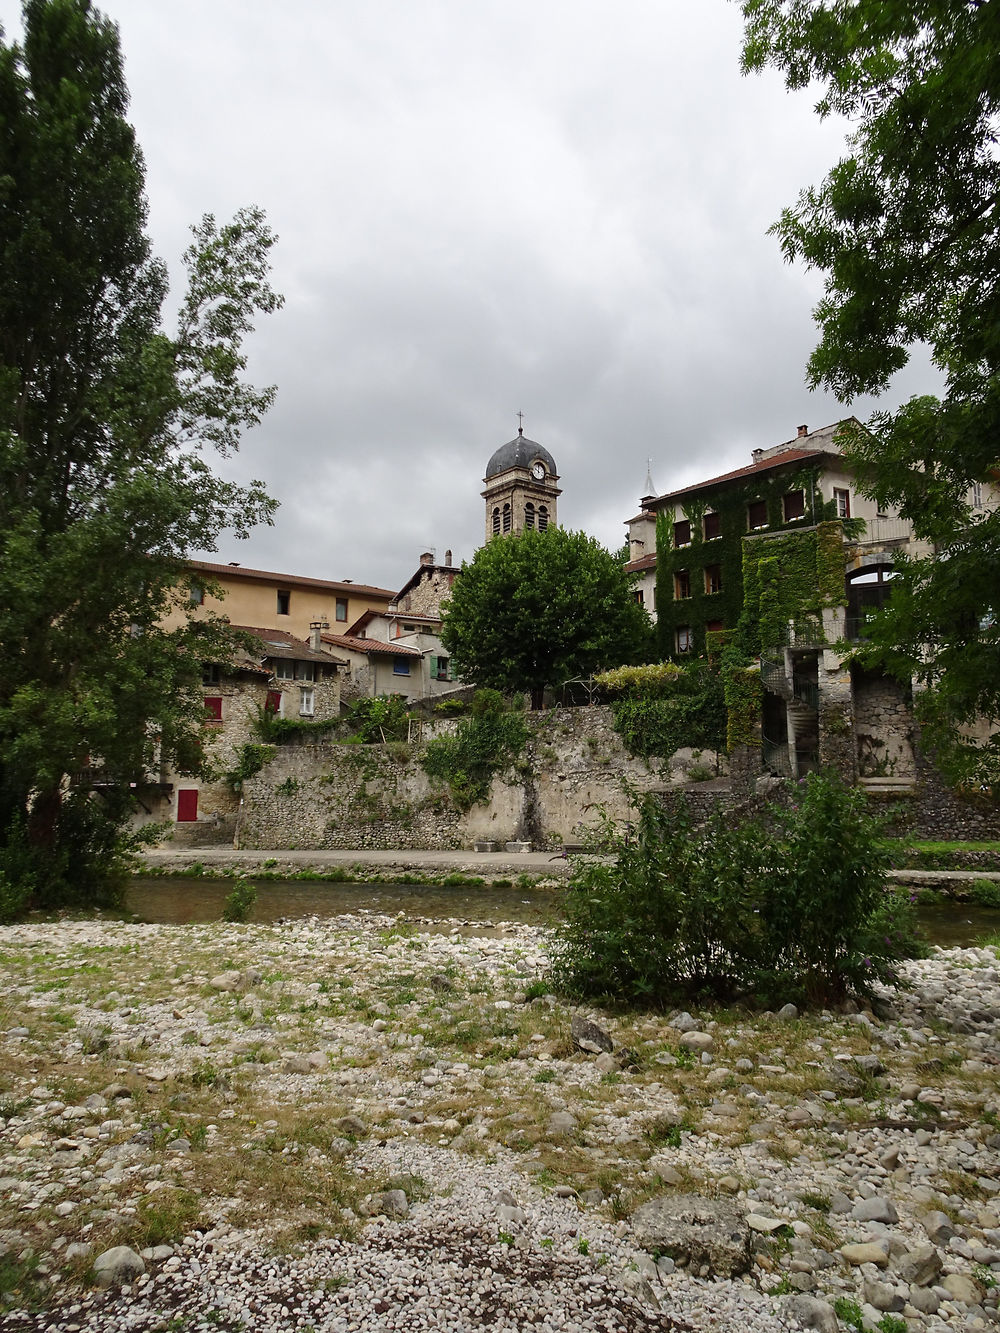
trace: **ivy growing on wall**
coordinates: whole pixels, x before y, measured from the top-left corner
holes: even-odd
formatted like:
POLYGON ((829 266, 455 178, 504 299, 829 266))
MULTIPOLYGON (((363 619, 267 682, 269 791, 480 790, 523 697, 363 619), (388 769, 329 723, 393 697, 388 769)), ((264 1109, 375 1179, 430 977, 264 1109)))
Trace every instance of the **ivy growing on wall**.
POLYGON ((744 608, 739 625, 741 647, 747 654, 756 655, 762 650, 784 643, 788 623, 820 622, 822 610, 845 603, 843 524, 838 520, 829 520, 805 531, 792 531, 750 539, 743 543, 744 608))
MULTIPOLYGON (((818 486, 819 470, 814 467, 772 476, 757 475, 742 485, 726 485, 692 498, 682 511, 691 528, 689 545, 674 548, 673 518, 660 512, 657 516, 657 560, 656 593, 658 648, 662 657, 676 656, 676 631, 687 626, 691 635, 691 651, 697 655, 706 653, 708 625, 719 622, 729 631, 736 627, 744 611, 744 539, 747 535, 747 510, 753 501, 765 504, 767 525, 760 532, 797 532, 836 519, 833 502, 824 502, 818 486), (799 519, 785 520, 783 502, 785 495, 800 489, 804 492, 804 515, 799 519), (705 539, 704 519, 706 513, 718 514, 718 536, 705 539), (688 596, 675 597, 675 578, 679 571, 688 571, 688 596), (717 565, 721 573, 721 588, 711 592, 705 569, 717 565)), ((835 522, 837 548, 839 597, 843 598, 844 563, 841 545, 842 524, 835 522)), ((817 562, 814 557, 809 588, 816 590, 817 562)), ((824 566, 828 577, 823 596, 829 597, 830 569, 824 566)), ((785 570, 781 569, 780 584, 784 586, 785 570)), ((767 552, 780 560, 777 550, 767 552)), ((807 585, 799 583, 800 593, 807 585)))

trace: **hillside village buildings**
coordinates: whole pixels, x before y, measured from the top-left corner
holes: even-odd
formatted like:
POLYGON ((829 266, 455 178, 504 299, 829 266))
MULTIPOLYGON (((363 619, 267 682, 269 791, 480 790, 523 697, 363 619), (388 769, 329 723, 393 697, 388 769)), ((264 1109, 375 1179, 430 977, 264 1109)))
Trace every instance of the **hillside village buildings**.
MULTIPOLYGON (((811 431, 801 425, 793 438, 771 448, 754 450, 749 465, 664 494, 646 494, 628 525, 629 569, 636 577, 635 595, 657 625, 664 657, 701 656, 718 652, 740 627, 742 643, 760 653, 762 687, 760 771, 795 777, 818 766, 835 766, 849 779, 880 790, 906 791, 920 768, 909 689, 884 675, 852 666, 846 646, 863 634, 865 613, 889 597, 897 554, 926 555, 906 522, 860 495, 840 446, 842 422, 811 431)), ((190 598, 203 612, 223 615, 249 636, 249 646, 228 666, 206 664, 203 685, 207 727, 216 773, 211 781, 189 781, 166 774, 147 800, 182 834, 201 840, 213 829, 225 841, 231 837, 240 799, 231 777, 245 747, 259 740, 262 715, 325 722, 356 699, 396 693, 411 702, 448 693, 461 686, 440 637, 445 603, 459 571, 449 550, 441 563, 428 551, 398 592, 348 580, 330 581, 200 561, 190 561, 190 598)), ((558 525, 559 476, 552 454, 521 430, 491 455, 484 475, 484 540, 558 525)), ((969 497, 973 510, 994 507, 1000 497, 986 486, 969 497)))

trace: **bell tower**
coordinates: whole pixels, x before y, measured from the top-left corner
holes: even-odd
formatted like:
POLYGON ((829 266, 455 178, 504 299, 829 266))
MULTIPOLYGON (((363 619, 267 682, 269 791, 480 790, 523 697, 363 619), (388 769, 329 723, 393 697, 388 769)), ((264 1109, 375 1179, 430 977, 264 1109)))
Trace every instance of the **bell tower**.
POLYGON ((497 536, 529 530, 543 531, 557 524, 557 497, 561 494, 554 458, 543 446, 523 435, 523 427, 519 425, 517 436, 496 450, 487 464, 482 495, 485 502, 485 542, 497 536))

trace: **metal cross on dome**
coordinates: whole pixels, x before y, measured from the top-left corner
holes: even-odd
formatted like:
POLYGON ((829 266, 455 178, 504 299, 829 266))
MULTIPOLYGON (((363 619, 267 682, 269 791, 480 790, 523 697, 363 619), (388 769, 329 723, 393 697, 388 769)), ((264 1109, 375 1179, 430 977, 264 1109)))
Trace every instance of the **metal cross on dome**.
POLYGON ((523 435, 523 412, 519 410, 516 415, 517 415, 519 421, 519 425, 518 429, 519 435, 523 435))

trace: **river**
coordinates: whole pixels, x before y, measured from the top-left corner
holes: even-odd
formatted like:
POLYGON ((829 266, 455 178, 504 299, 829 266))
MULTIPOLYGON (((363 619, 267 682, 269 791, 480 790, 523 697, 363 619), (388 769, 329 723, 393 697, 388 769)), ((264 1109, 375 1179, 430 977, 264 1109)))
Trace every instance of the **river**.
MULTIPOLYGON (((418 919, 423 918, 497 923, 507 921, 543 926, 555 917, 561 890, 509 887, 345 883, 320 881, 267 881, 256 883, 257 899, 250 919, 258 924, 313 915, 330 916, 367 910, 418 919)), ((224 900, 234 885, 232 880, 196 877, 138 877, 130 882, 126 906, 139 920, 171 924, 213 921, 221 917, 224 900)), ((989 935, 1000 936, 1000 910, 958 902, 919 908, 920 924, 929 941, 944 946, 970 945, 989 935)))

